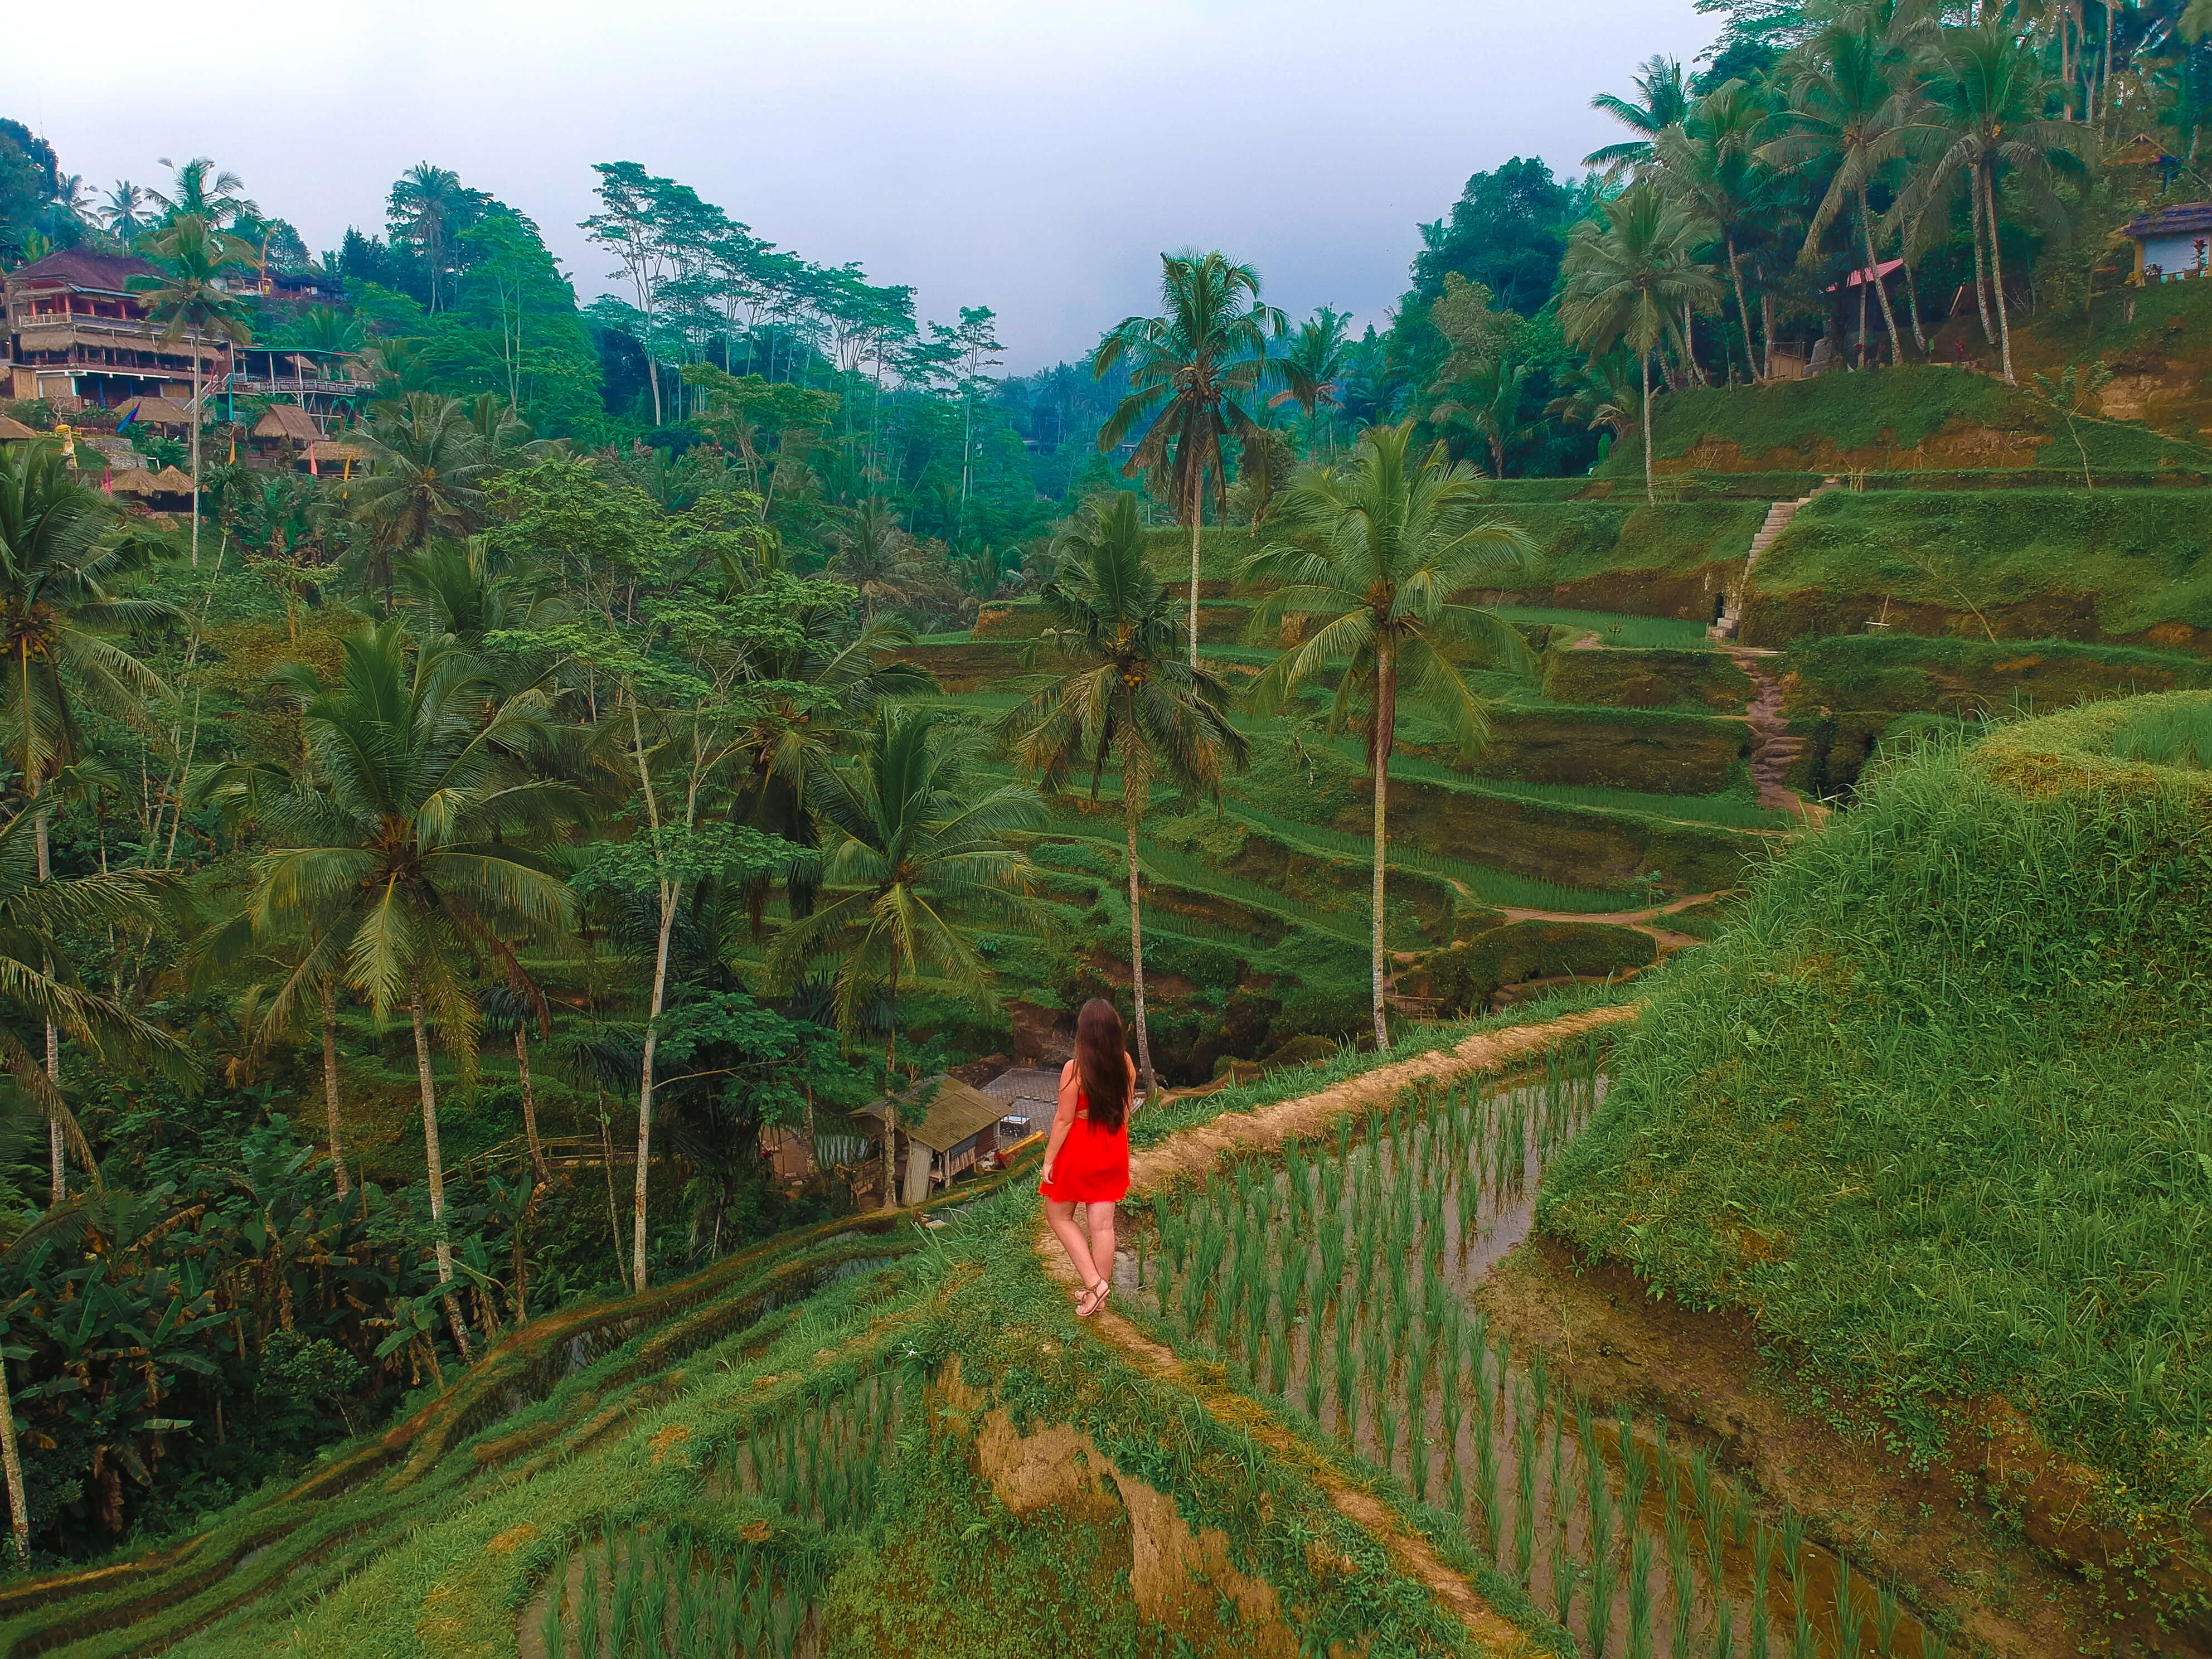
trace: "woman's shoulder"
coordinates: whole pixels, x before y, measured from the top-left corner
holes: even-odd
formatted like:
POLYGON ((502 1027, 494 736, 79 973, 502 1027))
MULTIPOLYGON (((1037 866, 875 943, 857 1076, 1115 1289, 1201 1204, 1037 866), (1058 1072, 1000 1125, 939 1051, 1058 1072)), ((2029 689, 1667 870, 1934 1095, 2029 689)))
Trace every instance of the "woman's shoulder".
POLYGON ((1065 1062, 1060 1069, 1060 1079, 1063 1083, 1079 1078, 1078 1061, 1073 1057, 1065 1062))

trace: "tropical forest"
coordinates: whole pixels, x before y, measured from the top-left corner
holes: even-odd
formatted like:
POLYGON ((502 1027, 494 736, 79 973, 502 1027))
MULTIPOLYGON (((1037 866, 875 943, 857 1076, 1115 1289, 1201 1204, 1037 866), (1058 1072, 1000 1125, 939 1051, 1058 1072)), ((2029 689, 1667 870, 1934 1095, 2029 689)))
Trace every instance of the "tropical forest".
POLYGON ((996 1659, 1061 1650, 1158 1659, 1844 1659, 2212 1656, 2212 0, 1696 0, 1703 52, 1636 46, 1607 83, 1562 42, 1577 153, 1456 155, 1386 305, 1310 307, 1223 228, 1142 253, 1140 303, 1087 317, 1057 361, 1024 346, 1034 285, 945 289, 789 236, 763 208, 610 149, 550 214, 533 172, 408 165, 381 197, 283 200, 276 152, 155 156, 107 185, 1 81, 0 517, 0 1655, 576 1659, 996 1659), (1099 1130, 1088 1035, 1118 1018, 1131 1065, 1126 1196, 1052 1199, 1062 1137, 1099 1130))

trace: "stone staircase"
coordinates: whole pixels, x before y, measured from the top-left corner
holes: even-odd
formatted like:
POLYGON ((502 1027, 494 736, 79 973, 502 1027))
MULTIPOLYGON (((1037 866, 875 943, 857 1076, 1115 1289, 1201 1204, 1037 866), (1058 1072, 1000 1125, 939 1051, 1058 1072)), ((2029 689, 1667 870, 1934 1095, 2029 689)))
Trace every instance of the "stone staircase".
POLYGON ((1723 595, 1723 607, 1719 619, 1706 629, 1709 639, 1717 642, 1733 641, 1737 636, 1753 572, 1759 557, 1784 531, 1799 511, 1820 494, 1836 486, 1838 481, 1830 477, 1806 497, 1771 504, 1762 526, 1753 538, 1735 590, 1723 595))

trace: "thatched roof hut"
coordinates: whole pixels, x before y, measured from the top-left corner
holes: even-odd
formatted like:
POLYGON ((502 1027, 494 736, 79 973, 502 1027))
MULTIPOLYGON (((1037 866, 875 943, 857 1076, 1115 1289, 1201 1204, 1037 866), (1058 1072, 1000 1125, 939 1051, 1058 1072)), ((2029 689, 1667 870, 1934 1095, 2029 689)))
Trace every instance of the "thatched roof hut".
POLYGON ((4 414, 0 414, 0 443, 29 441, 46 435, 4 414))
POLYGON ((278 440, 303 445, 321 442, 323 434, 313 418, 304 409, 294 404, 275 404, 265 409, 252 430, 251 436, 256 440, 278 440))
POLYGON ((139 422, 155 426, 190 428, 193 421, 192 411, 185 405, 160 396, 143 394, 127 399, 118 407, 119 414, 128 415, 135 411, 139 422))

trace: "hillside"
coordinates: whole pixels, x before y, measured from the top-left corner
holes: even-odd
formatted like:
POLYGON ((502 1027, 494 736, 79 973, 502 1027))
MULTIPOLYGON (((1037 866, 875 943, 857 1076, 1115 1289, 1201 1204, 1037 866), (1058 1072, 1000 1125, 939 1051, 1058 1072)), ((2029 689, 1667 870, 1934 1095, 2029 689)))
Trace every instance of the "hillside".
POLYGON ((2147 1611, 2198 1644, 2211 1567, 2200 1534, 2212 1454, 2203 1409, 2211 1258, 2196 1225, 2212 1162, 2212 1057, 2202 1038, 2212 896, 2212 695, 2189 693, 2106 703, 1996 730, 1978 744, 1935 744, 1863 787, 1859 806, 1784 854, 1717 939, 1651 981, 1644 1017, 1617 1054, 1607 1109, 1550 1175, 1540 1224, 1590 1259, 1626 1267, 1654 1298, 1747 1320, 1761 1385, 1792 1413, 1830 1424, 1863 1455, 1934 1471, 2081 1571, 2117 1617, 2140 1627, 2147 1611))

